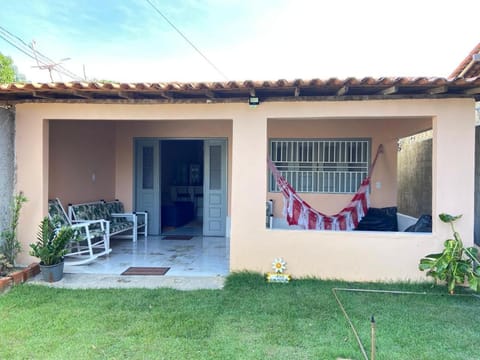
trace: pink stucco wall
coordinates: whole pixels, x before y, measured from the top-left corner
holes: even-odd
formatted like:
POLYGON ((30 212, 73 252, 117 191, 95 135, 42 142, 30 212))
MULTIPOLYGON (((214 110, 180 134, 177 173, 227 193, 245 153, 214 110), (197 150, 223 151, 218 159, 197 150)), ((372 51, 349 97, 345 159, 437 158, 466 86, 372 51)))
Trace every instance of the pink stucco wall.
MULTIPOLYGON (((114 120, 118 129, 115 140, 115 194, 131 192, 128 165, 117 166, 131 163, 132 146, 128 144, 128 132, 132 130, 133 122, 147 122, 146 128, 154 129, 157 121, 171 121, 171 126, 180 130, 186 123, 207 120, 213 122, 209 133, 226 121, 230 124, 230 203, 231 228, 230 239, 230 270, 269 271, 273 258, 281 256, 287 260, 289 272, 296 277, 311 276, 352 280, 411 279, 425 279, 425 274, 418 271, 418 259, 424 255, 441 249, 443 242, 450 234, 450 229, 436 219, 440 212, 464 214, 457 228, 468 247, 473 243, 474 141, 474 103, 472 99, 432 99, 427 100, 391 100, 312 102, 265 102, 254 109, 243 103, 222 104, 21 104, 16 106, 16 136, 17 190, 23 190, 29 199, 23 210, 18 234, 25 250, 33 240, 41 217, 46 214, 49 185, 49 126, 53 120, 114 120), (432 234, 424 235, 401 233, 349 232, 270 230, 265 228, 265 200, 267 196, 267 178, 266 163, 268 138, 280 121, 286 121, 287 127, 289 119, 342 121, 379 120, 380 134, 389 134, 395 121, 418 124, 418 119, 424 119, 433 128, 433 187, 432 208, 434 221, 432 234), (121 142, 127 140, 125 158, 119 159, 121 142), (128 179, 119 184, 118 179, 128 179)), ((377 140, 391 144, 377 175, 394 173, 396 168, 393 152, 394 139, 386 135, 385 141, 377 140)), ((24 251, 19 258, 19 263, 27 263, 32 260, 24 251)), ((387 186, 389 179, 379 179, 387 186)), ((135 131, 142 132, 144 128, 139 126, 135 131)))
POLYGON ((49 198, 59 198, 65 206, 69 203, 78 203, 94 201, 101 199, 110 200, 115 199, 115 123, 111 121, 71 121, 53 120, 49 122, 50 127, 49 138, 49 190, 48 194, 49 198))

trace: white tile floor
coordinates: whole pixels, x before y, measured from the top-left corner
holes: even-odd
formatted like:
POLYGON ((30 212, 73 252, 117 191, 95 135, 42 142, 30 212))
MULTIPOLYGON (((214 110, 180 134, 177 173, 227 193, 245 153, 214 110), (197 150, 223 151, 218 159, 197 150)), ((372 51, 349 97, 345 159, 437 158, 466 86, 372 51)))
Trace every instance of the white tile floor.
POLYGON ((119 275, 129 267, 134 266, 157 267, 171 267, 165 276, 224 276, 229 274, 229 238, 221 237, 211 237, 195 236, 190 240, 163 240, 161 236, 149 236, 147 242, 140 236, 138 242, 133 244, 132 240, 122 239, 111 239, 112 252, 109 256, 102 257, 90 264, 79 266, 65 266, 65 273, 80 274, 106 274, 119 275))

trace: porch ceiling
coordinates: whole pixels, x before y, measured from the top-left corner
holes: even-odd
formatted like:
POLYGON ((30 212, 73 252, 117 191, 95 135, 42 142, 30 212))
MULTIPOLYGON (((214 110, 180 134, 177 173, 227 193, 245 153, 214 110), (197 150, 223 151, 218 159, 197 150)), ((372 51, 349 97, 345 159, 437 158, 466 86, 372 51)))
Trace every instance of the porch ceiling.
POLYGON ((248 96, 257 96, 262 101, 300 101, 388 99, 423 98, 449 98, 470 97, 480 101, 480 77, 447 79, 443 78, 410 77, 380 78, 364 77, 366 78, 329 79, 258 81, 203 82, 195 83, 116 83, 82 82, 32 83, 16 83, 0 85, 0 102, 6 103, 43 102, 125 103, 198 103, 247 102, 248 96))

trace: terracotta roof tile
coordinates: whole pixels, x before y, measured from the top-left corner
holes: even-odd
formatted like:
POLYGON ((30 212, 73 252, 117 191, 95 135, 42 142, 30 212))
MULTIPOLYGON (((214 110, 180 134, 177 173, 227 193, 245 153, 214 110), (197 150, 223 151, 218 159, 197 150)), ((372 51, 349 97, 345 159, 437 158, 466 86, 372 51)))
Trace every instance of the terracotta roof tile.
POLYGON ((309 86, 323 86, 325 83, 326 82, 320 79, 316 78, 314 79, 309 80, 311 81, 306 81, 306 84, 307 82, 309 86))
POLYGON ((306 82, 307 83, 304 79, 299 78, 295 78, 297 79, 292 80, 292 85, 295 86, 305 86, 306 82))
POLYGON ((291 80, 281 79, 274 81, 257 81, 249 80, 243 81, 184 83, 177 82, 139 83, 70 82, 46 83, 16 83, 0 85, 0 101, 65 101, 165 101, 169 102, 182 101, 198 102, 206 99, 220 101, 244 101, 253 92, 263 101, 285 101, 298 99, 307 100, 338 100, 381 97, 399 98, 424 97, 473 97, 480 100, 480 78, 455 78, 451 79, 419 77, 414 78, 404 77, 385 77, 375 78, 371 77, 357 78, 350 77, 345 79, 332 78, 326 79, 299 79, 291 80))
POLYGON ((480 54, 480 43, 478 43, 466 57, 449 76, 449 79, 460 77, 475 77, 480 76, 480 61, 474 59, 474 55, 480 54))

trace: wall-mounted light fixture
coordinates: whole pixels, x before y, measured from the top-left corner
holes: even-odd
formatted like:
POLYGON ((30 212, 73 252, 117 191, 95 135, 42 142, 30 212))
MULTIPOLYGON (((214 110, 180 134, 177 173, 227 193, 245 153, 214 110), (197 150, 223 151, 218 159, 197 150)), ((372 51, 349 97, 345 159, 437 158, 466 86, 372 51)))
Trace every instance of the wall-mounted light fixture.
POLYGON ((250 96, 248 102, 249 106, 254 107, 255 107, 260 104, 259 97, 257 96, 250 96))

